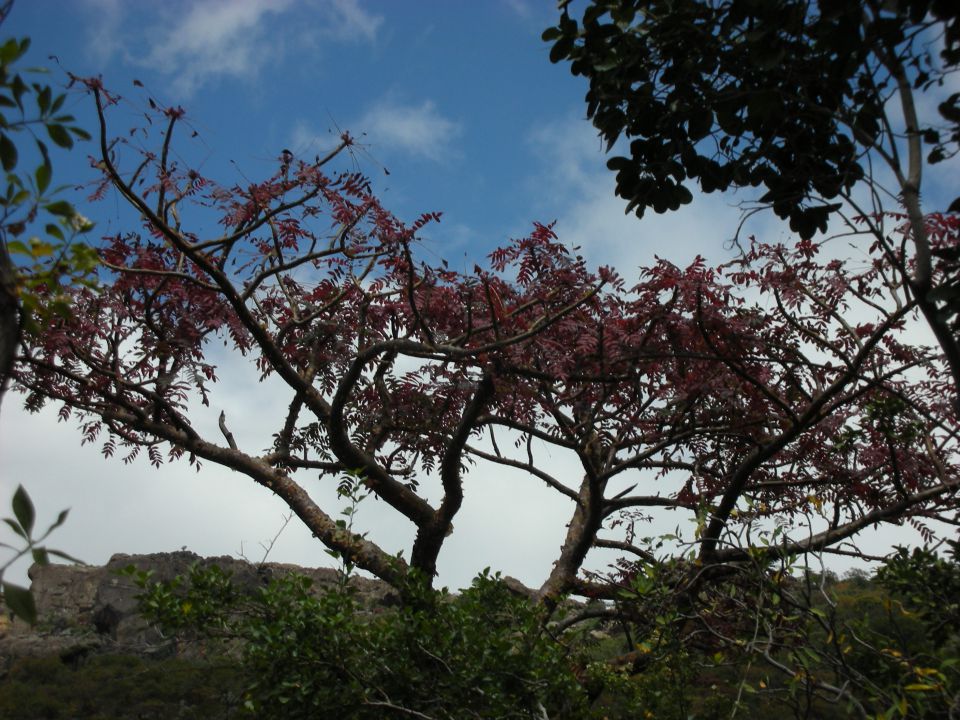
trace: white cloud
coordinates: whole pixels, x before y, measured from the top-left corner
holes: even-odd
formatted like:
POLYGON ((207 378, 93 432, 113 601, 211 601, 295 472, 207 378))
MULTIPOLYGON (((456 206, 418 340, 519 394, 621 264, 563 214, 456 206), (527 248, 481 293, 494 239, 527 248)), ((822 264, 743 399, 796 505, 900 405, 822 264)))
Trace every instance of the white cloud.
POLYGON ((343 39, 356 40, 375 41, 377 33, 383 22, 383 16, 370 14, 362 8, 357 0, 328 0, 327 5, 330 23, 331 32, 343 39))
POLYGON ((189 3, 173 3, 148 10, 115 0, 87 0, 96 22, 90 23, 89 52, 102 63, 117 54, 123 55, 128 62, 152 69, 170 78, 173 91, 180 95, 190 95, 204 85, 220 78, 255 78, 262 68, 281 58, 292 47, 304 42, 317 45, 317 37, 333 38, 340 41, 374 42, 384 18, 366 11, 357 0, 318 0, 308 5, 311 27, 306 34, 301 26, 290 31, 290 19, 286 18, 284 24, 272 22, 270 18, 305 8, 291 0, 195 0, 189 3))
POLYGON ((388 98, 371 107, 352 127, 358 132, 363 132, 375 151, 382 149, 398 151, 412 156, 437 162, 442 162, 458 156, 460 152, 452 145, 462 132, 460 124, 442 115, 431 100, 426 100, 419 104, 406 105, 388 98))
MULTIPOLYGON (((361 117, 345 126, 352 136, 362 139, 362 144, 368 146, 373 158, 390 152, 399 153, 419 159, 441 163, 460 156, 460 151, 454 144, 463 132, 459 123, 441 114, 432 100, 425 100, 419 104, 403 104, 391 98, 387 98, 370 107, 361 117)), ((290 135, 289 145, 296 155, 309 156, 335 144, 337 136, 328 131, 319 131, 309 121, 299 119, 294 122, 290 135)))
POLYGON ((531 8, 526 0, 503 0, 506 6, 514 13, 521 18, 527 19, 532 13, 531 8))
POLYGON ((144 61, 148 66, 163 69, 166 74, 172 75, 175 90, 184 94, 190 94, 207 81, 220 76, 242 77, 255 75, 257 70, 270 55, 276 52, 277 43, 265 42, 265 20, 267 15, 282 13, 290 6, 292 0, 244 0, 240 3, 226 0, 206 0, 193 4, 177 23, 159 36, 152 46, 144 61))
MULTIPOLYGON (((305 159, 314 155, 325 155, 327 151, 332 150, 340 141, 340 130, 336 127, 322 132, 317 130, 307 121, 299 118, 294 124, 289 137, 288 146, 296 156, 305 159)), ((353 127, 344 128, 353 135, 353 127)))
MULTIPOLYGON (((540 126, 528 135, 533 156, 544 159, 528 182, 532 194, 540 199, 535 209, 540 217, 556 217, 558 235, 563 242, 580 247, 580 252, 591 266, 606 264, 618 269, 629 283, 638 267, 651 265, 657 255, 679 265, 687 264, 700 254, 712 264, 720 262, 730 256, 729 243, 736 233, 741 213, 729 195, 695 193, 693 202, 677 211, 659 215, 650 210, 639 220, 633 213, 625 214, 626 201, 615 196, 615 175, 606 168, 604 148, 593 127, 586 120, 570 117, 540 126)), ((751 233, 772 241, 779 240, 784 226, 770 212, 755 215, 741 232, 742 239, 751 233)))
POLYGON ((91 24, 87 49, 91 57, 99 64, 105 64, 109 59, 122 50, 122 39, 123 35, 121 28, 124 12, 123 0, 87 0, 87 5, 92 16, 96 17, 96 22, 91 24))

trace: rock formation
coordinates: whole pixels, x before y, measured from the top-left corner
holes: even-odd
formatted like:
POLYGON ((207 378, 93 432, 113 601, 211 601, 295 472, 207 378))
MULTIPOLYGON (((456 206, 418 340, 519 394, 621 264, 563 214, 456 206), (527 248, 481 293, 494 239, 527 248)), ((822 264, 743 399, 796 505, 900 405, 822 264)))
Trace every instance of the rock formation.
MULTIPOLYGON (((75 662, 92 653, 104 652, 152 656, 184 652, 138 616, 136 595, 141 592, 130 576, 121 575, 120 571, 131 565, 140 570, 153 571, 153 579, 160 581, 187 574, 195 563, 205 567, 216 565, 230 573, 238 588, 251 592, 275 578, 295 572, 311 578, 317 591, 337 583, 337 571, 329 568, 304 568, 293 565, 274 563, 254 564, 231 557, 202 558, 190 551, 144 555, 115 554, 104 567, 71 565, 35 565, 28 571, 38 611, 38 624, 32 627, 14 618, 0 605, 0 675, 16 657, 58 654, 66 662, 75 662)), ((350 582, 363 606, 371 610, 389 605, 393 596, 390 587, 379 581, 354 576, 350 582)))

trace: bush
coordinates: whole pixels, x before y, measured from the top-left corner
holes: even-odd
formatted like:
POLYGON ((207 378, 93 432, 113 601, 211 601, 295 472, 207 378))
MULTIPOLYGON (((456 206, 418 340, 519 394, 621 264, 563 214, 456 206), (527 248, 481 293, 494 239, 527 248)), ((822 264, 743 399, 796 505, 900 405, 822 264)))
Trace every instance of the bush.
POLYGON ((177 659, 154 661, 132 656, 99 655, 76 667, 70 667, 57 656, 22 658, 13 663, 0 686, 0 717, 24 720, 165 720, 171 718, 186 720, 231 720, 242 716, 240 704, 240 674, 235 666, 177 659))
POLYGON ((294 575, 274 581, 250 598, 233 591, 226 576, 218 570, 195 570, 187 581, 153 584, 143 575, 142 612, 180 634, 239 640, 246 683, 245 707, 259 718, 289 719, 327 717, 360 720, 397 716, 419 716, 447 720, 463 718, 581 718, 589 715, 585 693, 577 681, 568 651, 543 630, 540 612, 527 599, 512 594, 497 577, 482 573, 459 597, 430 590, 414 576, 403 589, 400 606, 377 613, 365 612, 346 584, 315 593, 308 578, 294 575))

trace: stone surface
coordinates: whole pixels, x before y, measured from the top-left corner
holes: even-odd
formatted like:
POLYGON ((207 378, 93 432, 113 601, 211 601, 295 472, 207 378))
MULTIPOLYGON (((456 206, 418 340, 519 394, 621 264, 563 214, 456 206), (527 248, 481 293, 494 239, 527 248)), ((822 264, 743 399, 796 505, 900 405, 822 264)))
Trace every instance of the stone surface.
MULTIPOLYGON (((140 570, 151 571, 153 579, 160 581, 187 574, 195 564, 205 567, 216 565, 231 574, 234 582, 240 589, 252 592, 272 579, 295 572, 311 578, 318 592, 337 583, 337 571, 329 568, 304 568, 289 564, 269 563, 257 565, 231 557, 202 558, 191 551, 143 555, 116 554, 102 567, 60 565, 32 566, 29 574, 38 612, 38 624, 32 628, 24 622, 12 618, 4 607, 0 613, 0 674, 16 657, 58 654, 67 662, 79 661, 89 653, 108 652, 153 656, 190 651, 178 647, 145 622, 136 612, 138 588, 131 578, 118 572, 131 565, 140 570)), ((390 587, 379 581, 353 576, 351 583, 363 607, 374 612, 391 604, 394 596, 390 587)))

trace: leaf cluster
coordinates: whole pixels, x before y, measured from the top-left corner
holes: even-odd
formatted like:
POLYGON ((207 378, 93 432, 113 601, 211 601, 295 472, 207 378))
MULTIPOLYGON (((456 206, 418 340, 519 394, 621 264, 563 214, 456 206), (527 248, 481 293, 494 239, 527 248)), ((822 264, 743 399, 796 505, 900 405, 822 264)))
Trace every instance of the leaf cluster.
MULTIPOLYGON (((864 153, 891 136, 883 106, 898 85, 891 68, 908 68, 915 88, 929 89, 957 64, 960 57, 960 18, 955 3, 938 0, 886 3, 843 0, 757 2, 753 0, 597 0, 587 5, 580 23, 571 16, 566 2, 558 25, 543 32, 553 62, 569 61, 572 74, 588 78, 587 113, 611 150, 622 136, 629 142, 628 152, 610 158, 607 167, 616 172, 617 192, 640 217, 648 208, 661 213, 691 202, 693 184, 706 193, 749 187, 765 189, 760 199, 804 239, 826 230, 828 216, 841 206, 837 200, 866 176, 864 153), (928 51, 928 35, 943 31, 946 44, 937 64, 928 51)), ((960 131, 956 94, 939 107, 948 128, 946 140, 931 126, 923 135, 936 146, 930 161, 946 158, 960 131)))
POLYGON ((606 702, 630 707, 637 717, 649 712, 660 718, 727 717, 739 711, 752 718, 781 717, 948 718, 960 692, 960 669, 957 662, 958 632, 954 596, 958 570, 957 560, 945 558, 926 547, 912 550, 900 549, 871 574, 861 571, 840 578, 791 563, 768 567, 747 564, 728 568, 731 576, 723 586, 701 585, 697 604, 685 603, 673 576, 648 564, 631 579, 621 576, 625 589, 621 599, 624 638, 639 650, 631 655, 632 672, 617 672, 617 665, 595 666, 596 680, 605 682, 606 702))
MULTIPOLYGON (((19 539, 19 546, 0 541, 0 547, 13 553, 0 568, 0 582, 5 571, 15 562, 22 557, 29 554, 33 562, 40 565, 49 565, 51 556, 74 562, 81 562, 62 551, 47 548, 42 544, 52 532, 66 521, 69 510, 63 510, 49 527, 38 536, 34 536, 36 515, 34 505, 27 491, 20 484, 12 497, 11 506, 13 517, 6 517, 1 520, 19 539)), ((2 593, 0 599, 14 615, 31 624, 37 622, 37 611, 35 601, 30 590, 13 583, 2 582, 2 593)))
POLYGON ((94 225, 78 213, 71 203, 55 197, 63 189, 52 186, 53 166, 46 140, 65 150, 73 149, 76 140, 90 140, 90 134, 75 124, 75 117, 63 110, 68 95, 56 92, 50 85, 32 81, 26 73, 41 74, 44 68, 19 72, 15 66, 29 49, 30 39, 10 39, 0 45, 0 162, 5 173, 5 185, 0 187, 0 223, 4 248, 4 263, 12 263, 14 269, 13 292, 18 300, 23 324, 35 323, 35 315, 49 313, 64 315, 69 312, 69 299, 63 288, 72 284, 92 286, 97 253, 86 244, 73 242, 77 236, 90 230, 94 225), (23 132, 33 137, 40 163, 29 173, 19 172, 25 153, 16 136, 23 132), (27 236, 43 212, 43 236, 27 236))
POLYGON ((481 574, 468 589, 455 598, 429 589, 415 574, 410 577, 399 606, 372 612, 362 606, 349 588, 338 585, 315 591, 307 578, 291 576, 275 580, 250 597, 236 593, 220 570, 198 570, 172 583, 152 583, 142 575, 141 613, 169 631, 230 640, 239 644, 246 681, 245 706, 259 718, 377 718, 400 714, 431 718, 477 718, 584 717, 585 698, 573 674, 566 650, 541 629, 541 613, 527 600, 512 594, 495 575, 481 574))
POLYGON ((42 657, 27 657, 14 660, 6 670, 0 689, 0 716, 22 720, 49 720, 53 718, 70 718, 74 720, 166 720, 173 717, 183 720, 230 720, 246 715, 242 709, 240 672, 229 663, 175 658, 160 659, 121 655, 104 654, 90 657, 81 662, 69 662, 57 655, 42 657))

